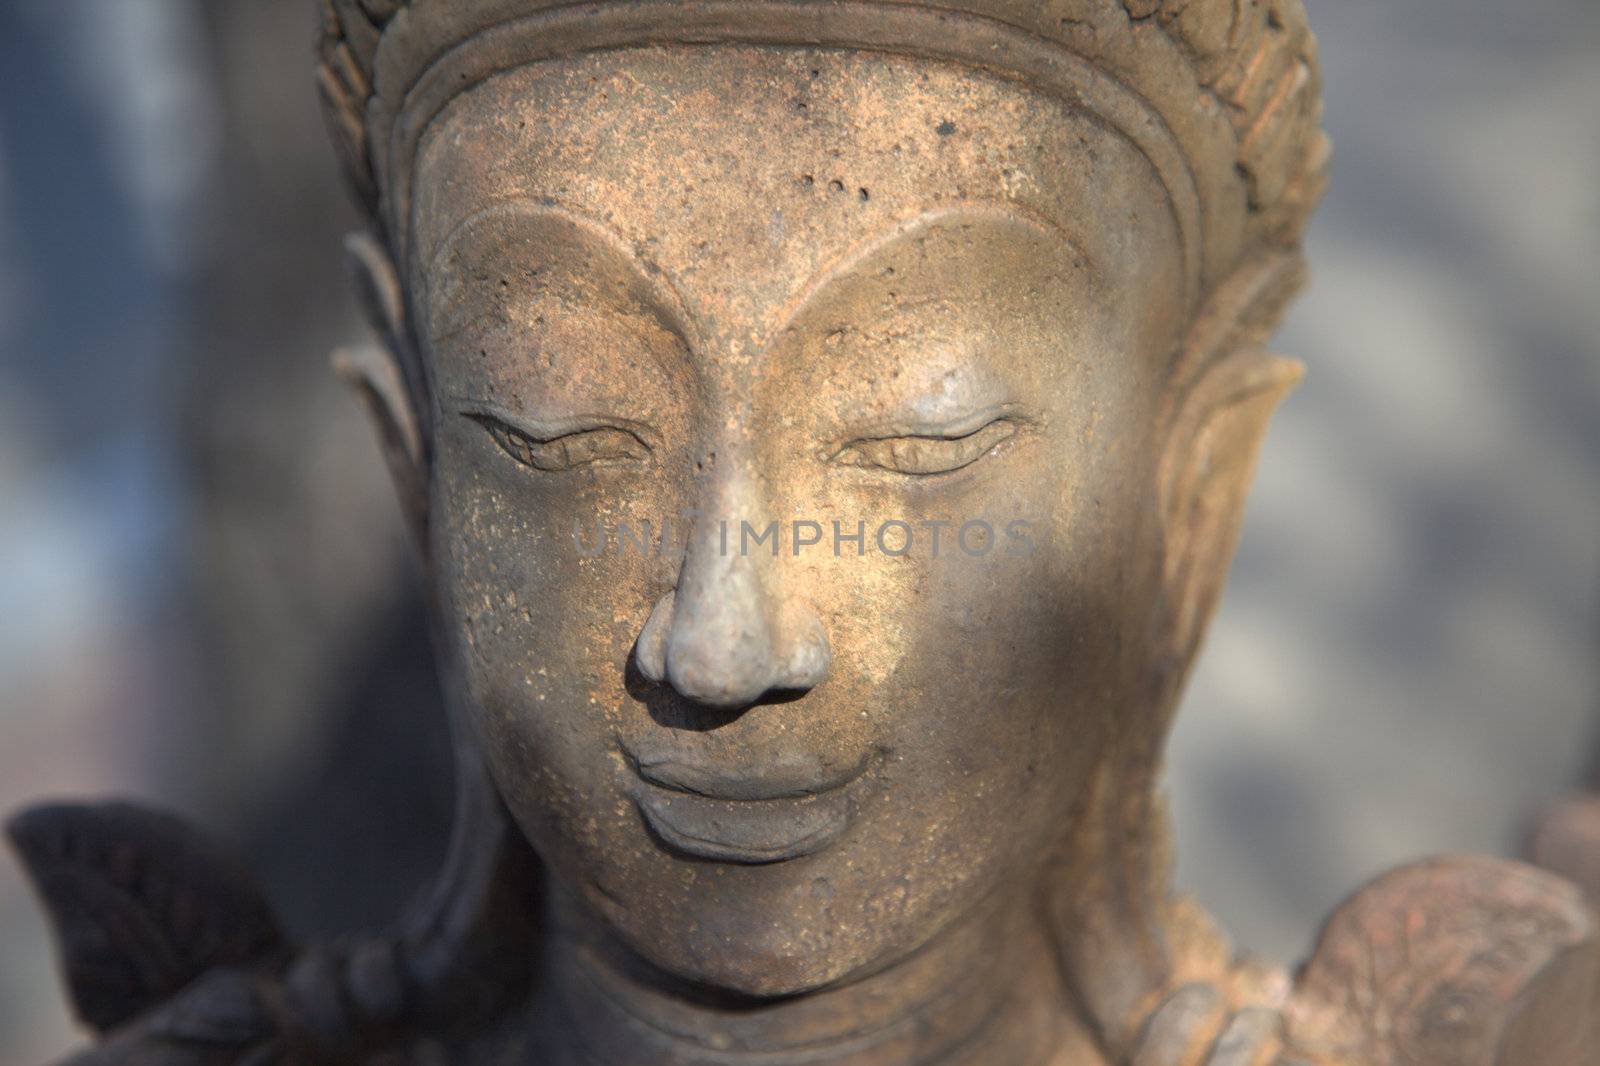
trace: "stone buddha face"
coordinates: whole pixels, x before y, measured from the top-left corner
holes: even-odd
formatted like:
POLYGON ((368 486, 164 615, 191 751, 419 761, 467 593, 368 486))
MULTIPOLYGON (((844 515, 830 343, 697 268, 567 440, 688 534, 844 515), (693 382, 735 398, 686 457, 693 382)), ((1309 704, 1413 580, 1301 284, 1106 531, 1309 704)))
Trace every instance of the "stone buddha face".
POLYGON ((938 62, 834 50, 725 45, 602 51, 515 68, 461 94, 432 122, 417 151, 411 233, 401 266, 428 386, 427 556, 441 614, 499 792, 558 883, 625 945, 674 976, 756 996, 797 993, 872 973, 906 957, 988 902, 1027 906, 1051 854, 1071 836, 1098 765, 1149 691, 1162 586, 1156 494, 1166 376, 1186 323, 1179 235, 1164 187, 1139 150, 1095 117, 1013 81, 938 62))

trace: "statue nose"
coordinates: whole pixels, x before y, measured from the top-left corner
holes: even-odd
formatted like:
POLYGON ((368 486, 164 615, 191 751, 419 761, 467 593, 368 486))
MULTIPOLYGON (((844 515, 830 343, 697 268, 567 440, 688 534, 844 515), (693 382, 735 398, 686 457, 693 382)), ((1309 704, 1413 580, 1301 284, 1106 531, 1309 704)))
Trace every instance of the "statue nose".
POLYGON ((681 695, 703 705, 724 709, 748 706, 770 691, 805 691, 824 680, 831 662, 831 650, 822 621, 808 605, 779 593, 771 549, 763 545, 747 552, 737 531, 729 538, 702 535, 692 538, 675 590, 669 592, 655 605, 636 643, 636 662, 644 677, 669 685, 681 695))

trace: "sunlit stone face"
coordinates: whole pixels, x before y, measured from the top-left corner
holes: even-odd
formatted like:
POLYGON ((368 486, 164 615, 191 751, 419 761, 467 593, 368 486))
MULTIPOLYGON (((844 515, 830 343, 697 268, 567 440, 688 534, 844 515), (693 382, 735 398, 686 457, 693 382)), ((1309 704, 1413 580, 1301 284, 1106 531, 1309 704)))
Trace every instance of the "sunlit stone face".
POLYGON ((1163 372, 1182 326, 1178 241, 1164 190, 1135 149, 1097 120, 1011 82, 932 62, 823 50, 703 47, 614 51, 516 69, 458 97, 423 141, 407 270, 433 388, 430 530, 435 579, 501 793, 558 880, 588 904, 624 942, 673 974, 744 992, 782 994, 859 976, 906 956, 997 891, 1025 899, 1127 709, 1140 701, 1157 588, 1149 568, 1156 414, 1163 372))

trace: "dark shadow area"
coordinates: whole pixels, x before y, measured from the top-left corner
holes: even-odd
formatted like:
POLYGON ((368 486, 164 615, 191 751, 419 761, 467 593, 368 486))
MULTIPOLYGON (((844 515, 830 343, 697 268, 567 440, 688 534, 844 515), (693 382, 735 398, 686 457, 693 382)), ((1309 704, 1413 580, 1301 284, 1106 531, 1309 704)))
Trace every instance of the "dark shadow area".
POLYGON ((453 749, 421 603, 413 602, 395 616, 362 660, 352 665, 343 714, 314 763, 282 787, 278 803, 243 828, 243 845, 289 926, 298 935, 316 937, 374 928, 393 921, 417 894, 426 890, 443 863, 452 822, 453 749))

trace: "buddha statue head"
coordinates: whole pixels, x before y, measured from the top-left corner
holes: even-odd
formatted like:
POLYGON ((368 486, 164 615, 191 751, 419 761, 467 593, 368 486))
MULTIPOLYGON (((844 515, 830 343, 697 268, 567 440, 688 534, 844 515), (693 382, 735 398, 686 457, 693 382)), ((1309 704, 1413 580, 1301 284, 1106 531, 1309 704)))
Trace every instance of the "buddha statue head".
MULTIPOLYGON (((888 985, 939 992, 938 973, 974 973, 997 987, 1041 958, 1098 1042, 1124 1045, 1151 997, 1179 979, 1190 940, 1169 898, 1156 780, 1172 709, 1227 570, 1259 440, 1297 368, 1262 349, 1301 276, 1300 239, 1326 170, 1316 59, 1299 0, 869 0, 656 0, 570 4, 537 0, 329 0, 321 80, 335 137, 372 225, 350 248, 383 351, 346 360, 371 408, 425 566, 468 779, 481 767, 485 797, 464 820, 502 817, 542 858, 569 961, 615 999, 624 987, 680 1002, 767 1004, 859 992, 809 1021, 808 1040, 852 1039, 888 985)), ((757 1039, 734 1026, 719 1048, 757 1039)))

